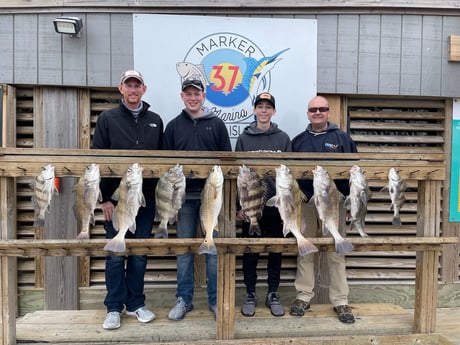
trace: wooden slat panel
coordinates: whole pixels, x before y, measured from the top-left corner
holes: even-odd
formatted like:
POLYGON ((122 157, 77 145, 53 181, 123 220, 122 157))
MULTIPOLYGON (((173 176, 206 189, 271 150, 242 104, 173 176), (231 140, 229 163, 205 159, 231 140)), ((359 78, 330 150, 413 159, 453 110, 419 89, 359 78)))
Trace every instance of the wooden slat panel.
POLYGON ((56 18, 56 14, 40 14, 38 18, 39 25, 38 28, 38 39, 40 43, 38 47, 38 74, 39 84, 43 84, 60 85, 62 82, 62 70, 61 66, 62 54, 62 40, 64 35, 57 34, 54 30, 52 23, 54 18, 56 18))
POLYGON ((421 95, 428 96, 436 96, 440 95, 441 85, 441 79, 443 74, 442 67, 442 43, 443 39, 442 34, 442 18, 437 16, 424 16, 422 23, 422 34, 423 32, 422 42, 421 59, 422 57, 421 71, 421 95))
POLYGON ((426 144, 440 144, 444 143, 444 138, 441 136, 417 136, 403 135, 399 136, 395 135, 364 135, 352 134, 351 136, 354 141, 358 143, 363 142, 368 143, 395 144, 404 144, 406 145, 417 144, 421 145, 426 144))
POLYGON ((350 126, 350 129, 363 130, 373 130, 400 131, 420 131, 424 132, 435 131, 443 131, 445 127, 441 124, 436 123, 430 124, 424 123, 404 122, 395 120, 394 122, 382 122, 364 121, 360 120, 358 121, 353 121, 350 126))
POLYGON ((421 75, 420 71, 421 69, 422 31, 422 16, 418 15, 414 15, 412 16, 403 16, 402 23, 402 36, 401 59, 401 82, 400 93, 404 95, 420 95, 421 75))
POLYGON ((13 79, 13 75, 14 73, 13 68, 14 64, 13 60, 14 56, 14 42, 11 38, 11 34, 13 27, 13 15, 1 15, 0 26, 0 80, 4 83, 11 82, 13 79))
POLYGON ((337 45, 338 33, 337 29, 338 25, 338 15, 318 15, 317 27, 318 33, 317 42, 318 56, 322 56, 317 61, 317 72, 318 76, 317 78, 318 90, 324 93, 336 93, 337 77, 337 45))
MULTIPOLYGON (((358 120, 361 119, 392 119, 399 120, 403 119, 415 121, 418 120, 440 120, 440 121, 445 119, 445 114, 442 112, 410 111, 412 112, 391 111, 386 110, 382 111, 358 110, 353 110, 349 111, 350 118, 358 120)), ((354 103, 353 107, 366 106, 373 107, 373 104, 364 105, 364 104, 359 105, 354 103)), ((418 108, 414 103, 413 107, 412 107, 404 103, 404 108, 418 108)), ((444 105, 437 104, 436 108, 442 107, 444 105)), ((393 105, 388 105, 389 108, 393 105)), ((392 106, 397 107, 397 104, 392 106)), ((385 104, 381 104, 382 107, 385 104)), ((423 105, 421 107, 423 110, 423 105)))
MULTIPOLYGON (((112 66, 109 62, 111 58, 111 40, 107 39, 111 35, 110 14, 105 13, 103 14, 87 14, 87 23, 86 27, 87 43, 87 54, 92 57, 87 63, 88 77, 87 82, 89 86, 106 86, 111 84, 111 70, 112 66)), ((132 52, 132 50, 127 47, 125 48, 132 52)))
POLYGON ((82 37, 79 39, 70 37, 70 35, 62 35, 63 56, 62 61, 63 85, 87 85, 87 61, 88 53, 87 55, 86 32, 88 23, 85 14, 73 13, 65 13, 69 16, 77 16, 82 18, 84 25, 80 33, 82 37))
POLYGON ((38 25, 38 16, 34 14, 20 14, 14 16, 14 83, 36 84, 38 80, 37 72, 38 74, 38 41, 36 35, 30 33, 36 33, 36 29, 38 25))
POLYGON ((381 17, 373 15, 361 15, 359 21, 359 31, 358 58, 359 64, 357 65, 358 69, 357 73, 358 81, 357 93, 378 94, 379 78, 380 76, 378 72, 379 71, 380 55, 381 54, 380 47, 381 17))
POLYGON ((359 16, 355 15, 350 15, 346 16, 340 16, 338 20, 337 56, 337 84, 336 93, 354 93, 357 89, 357 78, 358 56, 357 48, 359 44, 359 36, 358 32, 359 24, 359 16))
POLYGON ((401 80, 400 76, 401 72, 401 35, 402 15, 382 15, 381 18, 380 44, 379 71, 379 75, 378 94, 394 94, 396 90, 400 90, 400 84, 401 80))

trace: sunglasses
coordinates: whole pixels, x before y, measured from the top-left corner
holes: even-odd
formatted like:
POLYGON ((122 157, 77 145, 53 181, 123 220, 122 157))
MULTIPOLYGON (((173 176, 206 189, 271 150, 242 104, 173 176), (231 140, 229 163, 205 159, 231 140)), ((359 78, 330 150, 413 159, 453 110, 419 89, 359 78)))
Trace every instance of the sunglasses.
POLYGON ((308 109, 308 112, 315 113, 319 111, 320 112, 325 112, 329 111, 329 108, 327 107, 312 107, 308 109))

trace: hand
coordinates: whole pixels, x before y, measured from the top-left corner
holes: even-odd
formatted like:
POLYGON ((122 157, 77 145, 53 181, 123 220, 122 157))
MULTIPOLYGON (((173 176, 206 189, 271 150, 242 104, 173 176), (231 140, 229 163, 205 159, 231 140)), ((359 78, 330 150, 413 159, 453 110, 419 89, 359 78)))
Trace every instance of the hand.
POLYGON ((104 219, 107 221, 112 221, 112 217, 114 209, 115 208, 112 202, 110 201, 106 201, 100 205, 103 212, 104 219))
POLYGON ((244 216, 244 211, 243 213, 242 209, 238 211, 237 210, 236 216, 236 220, 239 220, 244 221, 245 217, 244 216))

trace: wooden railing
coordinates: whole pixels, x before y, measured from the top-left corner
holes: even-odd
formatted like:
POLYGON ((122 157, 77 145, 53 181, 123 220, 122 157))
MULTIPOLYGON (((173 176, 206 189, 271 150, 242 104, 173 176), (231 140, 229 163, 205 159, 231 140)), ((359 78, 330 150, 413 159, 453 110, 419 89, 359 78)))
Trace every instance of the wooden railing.
MULTIPOLYGON (((172 166, 178 163, 182 164, 187 177, 205 178, 213 165, 217 164, 221 166, 226 180, 219 238, 215 240, 218 251, 218 294, 217 339, 234 339, 235 301, 235 255, 247 252, 285 252, 296 253, 297 245, 294 238, 274 239, 235 239, 236 179, 240 165, 245 164, 262 174, 267 173, 274 175, 275 169, 280 164, 287 164, 295 178, 312 178, 311 170, 318 164, 327 169, 333 178, 348 178, 350 168, 354 163, 363 168, 368 178, 386 180, 389 167, 395 167, 404 179, 418 181, 417 237, 407 238, 372 237, 368 238, 350 238, 355 251, 396 251, 407 250, 416 252, 416 267, 414 329, 415 333, 430 333, 435 331, 438 270, 438 258, 443 246, 458 244, 457 237, 441 238, 438 234, 440 218, 439 206, 442 182, 445 178, 444 162, 437 155, 421 156, 410 154, 350 154, 252 153, 206 152, 76 150, 52 149, 38 150, 0 149, 0 234, 1 292, 0 303, 2 310, 1 326, 2 334, 1 345, 16 344, 15 326, 16 296, 16 257, 69 256, 87 256, 108 254, 102 249, 107 240, 15 240, 14 210, 10 206, 15 197, 14 177, 36 175, 45 164, 54 164, 56 176, 82 176, 86 164, 99 163, 102 176, 122 176, 128 166, 135 162, 144 167, 144 177, 159 177, 172 166)), ((200 239, 151 239, 147 240, 127 240, 127 254, 142 254, 157 255, 195 253, 201 243, 200 239)), ((311 238, 312 242, 322 251, 334 251, 332 238, 311 238)))

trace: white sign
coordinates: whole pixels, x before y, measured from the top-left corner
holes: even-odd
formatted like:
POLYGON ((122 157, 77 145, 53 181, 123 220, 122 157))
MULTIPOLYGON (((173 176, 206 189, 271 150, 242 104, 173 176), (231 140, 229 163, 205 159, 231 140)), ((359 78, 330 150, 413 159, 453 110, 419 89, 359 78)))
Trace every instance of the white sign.
POLYGON ((292 138, 306 128, 308 121, 306 115, 307 103, 316 93, 317 49, 316 39, 317 35, 316 20, 310 19, 289 19, 170 15, 134 14, 134 65, 144 76, 147 89, 144 99, 151 105, 151 109, 162 116, 165 125, 184 108, 180 95, 181 84, 184 79, 192 77, 201 79, 206 86, 206 106, 213 110, 216 115, 225 120, 233 146, 238 136, 249 123, 255 119, 252 113, 254 99, 260 92, 270 92, 275 98, 277 111, 273 121, 292 138))

